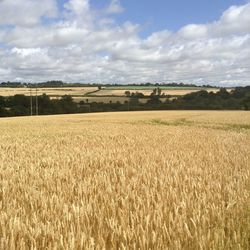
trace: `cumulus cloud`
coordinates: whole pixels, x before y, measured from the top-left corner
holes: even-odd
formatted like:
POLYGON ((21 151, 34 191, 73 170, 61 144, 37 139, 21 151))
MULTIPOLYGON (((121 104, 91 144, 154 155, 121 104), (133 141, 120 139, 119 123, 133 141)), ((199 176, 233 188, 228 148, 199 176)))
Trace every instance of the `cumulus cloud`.
POLYGON ((243 34, 250 33, 250 4, 239 6, 232 6, 224 12, 219 20, 209 24, 203 25, 205 24, 190 24, 182 28, 179 32, 180 35, 186 38, 195 39, 195 38, 214 37, 220 37, 234 35, 239 35, 243 34))
POLYGON ((124 11, 123 6, 122 8, 121 4, 119 0, 111 0, 111 1, 106 11, 107 13, 114 14, 120 13, 124 11))
POLYGON ((36 0, 0 0, 0 25, 8 25, 29 26, 33 26, 39 23, 42 17, 52 18, 56 17, 58 12, 57 7, 56 0, 42 0, 44 1, 36 0))
POLYGON ((59 13, 56 1, 50 0, 39 1, 35 0, 16 0, 15 7, 12 0, 0 0, 0 73, 2 80, 42 81, 56 79, 73 82, 89 82, 112 83, 116 82, 125 83, 150 81, 155 82, 181 81, 201 84, 232 85, 238 84, 245 85, 249 84, 250 72, 250 4, 231 7, 224 12, 219 19, 207 24, 189 24, 176 31, 163 30, 152 34, 143 39, 139 35, 140 25, 129 22, 119 25, 109 15, 123 11, 119 1, 111 1, 109 7, 101 11, 102 15, 97 15, 97 10, 93 9, 89 0, 68 0, 63 7, 63 12, 59 13), (23 9, 27 8, 28 12, 23 9))
POLYGON ((219 21, 212 25, 211 29, 214 28, 214 33, 222 35, 235 34, 240 34, 249 33, 250 31, 250 14, 249 16, 250 10, 250 4, 245 4, 247 5, 239 6, 233 6, 229 8, 229 9, 225 11, 219 21))
POLYGON ((183 37, 191 40, 199 38, 203 38, 207 36, 208 34, 208 27, 205 25, 190 24, 185 26, 179 31, 179 35, 183 37))

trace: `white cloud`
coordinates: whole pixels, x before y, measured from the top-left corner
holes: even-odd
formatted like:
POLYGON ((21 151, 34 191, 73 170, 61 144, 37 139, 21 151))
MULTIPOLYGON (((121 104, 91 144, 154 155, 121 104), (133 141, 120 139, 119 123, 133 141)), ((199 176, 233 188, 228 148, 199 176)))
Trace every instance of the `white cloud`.
POLYGON ((208 34, 208 27, 206 25, 202 25, 190 24, 188 25, 183 27, 179 32, 180 35, 185 38, 193 40, 193 39, 197 39, 206 37, 208 34))
POLYGON ((204 25, 202 24, 190 24, 182 28, 178 33, 185 38, 190 39, 194 39, 208 37, 218 37, 234 35, 239 35, 243 34, 250 33, 250 3, 245 5, 239 6, 232 6, 224 12, 219 20, 209 24, 204 25))
POLYGON ((0 0, 0 25, 8 25, 29 26, 33 26, 39 23, 42 17, 53 18, 57 16, 57 7, 56 0, 42 0, 44 1, 38 0, 0 0))
POLYGON ((89 26, 91 24, 92 20, 92 14, 90 8, 89 0, 70 0, 64 4, 65 11, 66 17, 67 18, 75 23, 76 23, 79 25, 89 26))
POLYGON ((218 27, 211 27, 216 29, 217 33, 228 34, 237 33, 235 34, 245 33, 249 33, 250 31, 250 4, 245 4, 247 5, 239 6, 233 6, 224 12, 221 18, 218 23, 213 24, 218 27))
POLYGON ((86 14, 89 10, 90 9, 89 5, 89 1, 87 0, 69 0, 68 2, 64 4, 65 9, 77 15, 78 16, 83 15, 81 14, 86 14))
POLYGON ((109 17, 110 13, 119 13, 119 1, 111 1, 111 11, 103 10, 98 13, 107 13, 98 16, 97 11, 93 8, 88 0, 69 0, 64 6, 64 12, 59 19, 49 24, 41 21, 43 17, 55 17, 57 12, 55 1, 49 0, 40 1, 36 0, 15 0, 17 4, 13 7, 13 1, 7 0, 0 0, 0 24, 4 25, 0 29, 0 81, 20 79, 24 81, 41 81, 53 79, 59 79, 76 82, 116 82, 125 83, 129 82, 164 81, 176 81, 227 85, 234 84, 249 84, 250 74, 250 3, 240 6, 233 6, 224 12, 219 20, 206 24, 188 24, 176 32, 165 30, 153 33, 143 40, 139 35, 140 26, 129 22, 119 25, 109 17), (28 8, 30 19, 25 13, 23 5, 28 8), (4 11, 8 13, 8 17, 1 15, 4 11), (18 13, 15 17, 14 13, 18 13))
POLYGON ((111 1, 106 11, 107 13, 111 14, 115 14, 120 13, 124 11, 123 6, 122 8, 121 4, 119 0, 111 0, 111 1))

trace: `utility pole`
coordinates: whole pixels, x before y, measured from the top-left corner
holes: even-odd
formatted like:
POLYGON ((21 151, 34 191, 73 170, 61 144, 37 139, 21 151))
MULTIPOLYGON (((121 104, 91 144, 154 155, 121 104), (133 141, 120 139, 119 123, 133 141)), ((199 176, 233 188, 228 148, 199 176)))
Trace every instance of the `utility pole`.
POLYGON ((33 105, 32 94, 32 90, 30 86, 30 113, 32 117, 33 113, 33 105))
POLYGON ((38 95, 37 85, 36 86, 36 116, 38 116, 38 96, 37 93, 38 95))

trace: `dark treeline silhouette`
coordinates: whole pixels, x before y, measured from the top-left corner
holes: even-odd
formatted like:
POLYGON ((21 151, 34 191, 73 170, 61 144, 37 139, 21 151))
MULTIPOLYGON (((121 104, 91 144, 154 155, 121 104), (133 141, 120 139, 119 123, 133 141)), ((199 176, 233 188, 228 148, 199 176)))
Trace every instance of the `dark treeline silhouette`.
MULTIPOLYGON (((59 114, 76 113, 78 110, 77 104, 73 100, 71 96, 63 96, 59 99, 51 99, 48 95, 43 94, 42 96, 38 96, 39 109, 38 110, 40 115, 51 114, 59 114)), ((0 116, 22 116, 31 114, 31 98, 27 96, 21 95, 14 95, 16 96, 4 97, 0 96, 0 116)), ((36 102, 35 97, 32 97, 32 104, 33 115, 35 112, 35 108, 36 102)))
POLYGON ((55 81, 51 81, 36 83, 31 83, 13 82, 4 82, 0 83, 0 87, 20 88, 26 88, 24 87, 35 88, 55 88, 68 87, 66 88, 73 87, 96 87, 100 86, 100 84, 92 83, 93 84, 87 83, 88 84, 74 83, 66 83, 62 81, 53 80, 55 81))
POLYGON ((105 87, 120 87, 129 86, 134 87, 138 86, 143 87, 152 87, 156 86, 165 87, 182 87, 193 88, 197 87, 208 88, 218 88, 218 87, 210 85, 199 85, 183 83, 174 83, 176 82, 170 83, 146 83, 134 84, 136 83, 124 85, 118 84, 109 84, 89 83, 66 83, 62 81, 58 80, 52 80, 54 81, 49 81, 37 83, 10 82, 10 81, 0 83, 0 87, 9 87, 16 88, 29 87, 33 88, 37 87, 41 88, 70 87, 100 87, 98 88, 105 87))
POLYGON ((185 95, 172 101, 167 101, 166 104, 171 109, 185 109, 216 110, 250 110, 250 86, 245 87, 238 87, 233 90, 229 92, 224 88, 221 88, 217 93, 209 92, 203 90, 185 95))
MULTIPOLYGON (((217 93, 209 92, 203 90, 175 98, 165 98, 163 102, 161 93, 158 89, 153 91, 146 103, 141 103, 139 98, 143 97, 139 93, 130 96, 129 100, 124 103, 117 102, 113 103, 110 101, 109 103, 81 101, 80 103, 76 103, 71 96, 66 95, 61 97, 60 99, 52 99, 45 94, 38 96, 39 110, 39 115, 62 114, 76 113, 99 112, 125 111, 148 110, 250 110, 250 86, 245 87, 238 87, 229 92, 225 88, 221 88, 217 93)), ((31 100, 29 96, 19 95, 14 95, 16 96, 6 97, 0 96, 0 117, 15 116, 31 115, 31 100)), ((34 113, 36 101, 34 96, 32 99, 32 108, 34 113)))

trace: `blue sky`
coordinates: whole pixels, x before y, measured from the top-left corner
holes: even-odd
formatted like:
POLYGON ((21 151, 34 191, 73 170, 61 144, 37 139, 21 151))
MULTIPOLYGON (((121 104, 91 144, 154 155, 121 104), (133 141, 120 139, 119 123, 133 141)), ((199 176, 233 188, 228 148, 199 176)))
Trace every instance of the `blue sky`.
POLYGON ((0 80, 31 81, 41 81, 57 79, 72 82, 124 83, 157 82, 181 82, 201 84, 211 84, 224 86, 243 85, 249 85, 250 72, 250 1, 244 0, 176 0, 172 1, 160 0, 32 0, 1 0, 0 7, 0 80))
MULTIPOLYGON (((142 25, 140 34, 145 37, 151 33, 162 30, 167 29, 172 31, 176 31, 186 24, 194 23, 198 24, 212 22, 218 19, 223 11, 233 5, 238 5, 245 4, 247 0, 176 0, 172 1, 168 0, 119 0, 125 11, 115 16, 116 21, 121 24, 127 21, 140 24, 142 25)), ((110 0, 90 0, 91 8, 102 9, 109 5, 110 0)), ((68 0, 58 0, 58 3, 62 6, 68 0)))
MULTIPOLYGON (((172 31, 176 31, 186 24, 195 23, 203 23, 212 22, 220 17, 221 13, 229 7, 233 5, 240 5, 247 2, 244 0, 176 0, 172 1, 168 0, 120 0, 121 4, 124 8, 124 12, 116 16, 116 19, 120 24, 128 20, 134 23, 138 23, 142 25, 142 29, 141 34, 144 36, 148 35, 153 32, 168 29, 172 31)), ((108 5, 109 1, 105 0, 91 0, 91 4, 97 8, 103 8, 108 5)))

